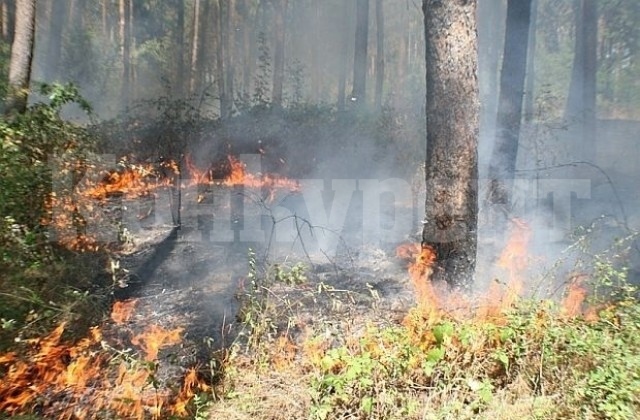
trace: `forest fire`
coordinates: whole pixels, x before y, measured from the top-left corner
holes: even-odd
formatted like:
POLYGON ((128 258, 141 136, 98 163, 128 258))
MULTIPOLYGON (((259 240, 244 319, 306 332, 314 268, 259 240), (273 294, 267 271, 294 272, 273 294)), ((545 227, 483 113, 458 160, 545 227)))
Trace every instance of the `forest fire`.
MULTIPOLYGON (((25 357, 14 353, 0 355, 0 371, 2 378, 0 385, 0 411, 13 415, 28 413, 36 410, 48 417, 65 418, 96 418, 102 416, 115 415, 124 418, 165 418, 168 414, 187 415, 189 402, 199 392, 206 392, 209 388, 199 377, 195 369, 189 369, 186 373, 181 390, 171 391, 170 386, 160 390, 152 384, 157 381, 158 353, 161 349, 180 342, 182 329, 166 330, 154 325, 129 340, 143 350, 145 356, 141 361, 127 350, 119 350, 109 346, 100 328, 95 327, 90 330, 89 336, 73 344, 68 344, 62 338, 67 326, 61 324, 45 338, 29 340, 25 357)), ((112 319, 121 320, 132 311, 135 301, 128 301, 114 307, 112 319)))
MULTIPOLYGON (((532 233, 528 224, 523 220, 515 219, 503 250, 496 263, 496 268, 501 279, 493 279, 485 293, 471 300, 461 292, 434 284, 429 280, 436 257, 433 249, 415 244, 403 244, 396 249, 397 257, 409 263, 408 272, 416 293, 417 303, 421 316, 428 320, 432 320, 444 315, 460 318, 470 318, 478 320, 500 320, 508 310, 514 306, 524 293, 524 273, 528 270, 531 259, 529 244, 532 233)), ((575 275, 567 286, 565 295, 560 303, 563 313, 567 316, 572 317, 583 315, 582 307, 588 291, 583 285, 586 275, 575 275)), ((590 315, 588 310, 585 316, 590 315)))
MULTIPOLYGON (((68 191, 53 192, 48 198, 47 206, 49 215, 41 222, 46 226, 54 227, 56 241, 69 249, 82 252, 94 252, 105 246, 104 241, 93 236, 88 228, 112 222, 107 214, 113 213, 112 208, 120 206, 118 199, 131 200, 156 197, 161 190, 169 188, 180 189, 205 186, 234 187, 241 186, 252 189, 261 189, 267 193, 267 199, 272 202, 277 191, 300 192, 300 185, 297 181, 273 174, 254 174, 249 172, 245 163, 233 156, 227 156, 224 164, 219 168, 210 167, 204 170, 195 165, 191 157, 186 155, 184 173, 177 162, 170 160, 157 164, 132 164, 125 161, 120 169, 108 171, 96 182, 87 177, 68 191), (220 179, 216 179, 216 174, 221 174, 220 179)), ((68 173, 84 171, 65 162, 64 171, 68 173)), ((139 212, 136 216, 139 220, 143 220, 153 214, 152 208, 145 212, 139 212)), ((196 200, 199 204, 205 197, 198 193, 196 200)))
POLYGON ((299 182, 273 174, 252 174, 247 171, 247 165, 234 156, 228 155, 224 167, 215 171, 210 166, 207 170, 202 170, 197 167, 188 155, 185 160, 190 179, 186 186, 207 185, 221 185, 229 187, 240 186, 257 189, 262 188, 266 188, 271 194, 275 193, 275 190, 282 189, 294 192, 299 191, 300 187, 299 182), (213 172, 221 172, 225 175, 220 179, 216 179, 213 172))

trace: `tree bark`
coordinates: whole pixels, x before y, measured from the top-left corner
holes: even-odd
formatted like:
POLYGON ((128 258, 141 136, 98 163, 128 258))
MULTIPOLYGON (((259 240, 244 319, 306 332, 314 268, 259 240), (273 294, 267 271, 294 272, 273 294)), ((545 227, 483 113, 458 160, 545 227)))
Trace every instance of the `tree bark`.
POLYGON ((376 42, 377 46, 375 71, 376 75, 375 98, 375 108, 378 113, 382 110, 382 104, 383 88, 385 73, 384 42, 385 38, 384 31, 384 15, 383 0, 376 0, 376 42))
POLYGON ((285 23, 288 0, 273 0, 275 11, 275 34, 273 78, 272 105, 277 108, 282 107, 283 97, 283 88, 285 64, 285 42, 286 32, 285 23))
POLYGON ((596 90, 597 56, 598 19, 597 4, 595 0, 579 0, 576 15, 576 32, 575 51, 570 88, 565 113, 565 118, 573 123, 576 136, 582 137, 584 144, 582 157, 586 160, 592 160, 595 148, 596 134, 596 90))
POLYGON ((437 257, 433 275, 435 281, 443 280, 453 287, 467 288, 472 285, 474 275, 477 245, 477 189, 478 175, 477 150, 479 130, 479 100, 477 66, 476 0, 423 0, 425 30, 427 91, 426 100, 427 134, 425 219, 422 244, 435 250, 437 257))
POLYGON ((28 100, 28 92, 30 84, 35 38, 35 0, 17 0, 16 7, 15 33, 11 50, 11 59, 9 69, 8 95, 4 111, 6 115, 25 112, 28 100))
POLYGON ((355 102, 357 108, 362 110, 366 108, 366 84, 368 48, 369 9, 369 0, 357 0, 356 19, 355 49, 354 54, 354 65, 353 88, 351 100, 355 102))
POLYGON ((500 207, 490 209, 492 219, 498 214, 492 212, 500 208, 507 215, 511 209, 511 199, 522 117, 522 112, 527 59, 527 49, 530 24, 531 0, 509 0, 507 7, 507 19, 503 60, 500 83, 498 114, 496 124, 496 138, 490 163, 489 174, 489 203, 500 207))

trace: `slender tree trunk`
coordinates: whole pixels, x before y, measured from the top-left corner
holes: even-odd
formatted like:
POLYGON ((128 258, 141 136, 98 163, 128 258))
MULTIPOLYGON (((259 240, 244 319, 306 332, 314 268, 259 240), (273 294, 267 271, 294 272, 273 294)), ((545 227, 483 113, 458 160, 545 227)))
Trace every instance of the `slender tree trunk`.
POLYGON ((427 90, 426 99, 427 135, 425 223, 423 233, 423 245, 434 248, 437 258, 433 275, 434 281, 443 280, 453 286, 466 288, 472 285, 474 275, 477 244, 477 185, 478 179, 477 149, 479 130, 479 108, 477 66, 476 0, 423 0, 425 19, 426 67, 427 90))
POLYGON ((320 68, 318 59, 320 42, 320 0, 313 0, 311 7, 312 7, 313 19, 311 23, 311 37, 312 39, 310 47, 311 59, 311 96, 313 102, 317 102, 320 94, 320 68))
POLYGON ((195 0, 194 6, 193 25, 193 35, 191 44, 190 73, 189 86, 189 90, 190 94, 194 93, 196 88, 196 84, 198 65, 198 52, 199 42, 198 37, 200 34, 200 0, 195 0))
POLYGON ((242 35, 242 48, 243 54, 242 58, 243 66, 242 92, 247 97, 251 97, 253 68, 254 57, 252 53, 252 28, 254 23, 251 18, 250 0, 242 0, 242 28, 243 26, 242 35))
POLYGON ((4 111, 6 115, 25 112, 27 106, 31 75, 35 37, 35 0, 16 0, 16 9, 15 33, 11 50, 11 59, 9 69, 8 95, 4 111))
POLYGON ((199 24, 200 32, 198 36, 198 41, 196 67, 196 82, 194 90, 196 92, 201 92, 205 87, 207 80, 207 71, 209 67, 208 65, 210 61, 210 45, 207 41, 210 32, 211 18, 211 13, 210 0, 201 0, 200 13, 202 17, 199 24))
POLYGON ((356 103, 357 108, 362 110, 366 108, 366 77, 367 73, 368 41, 369 13, 369 0, 357 0, 356 19, 355 52, 354 50, 354 66, 353 87, 352 98, 356 103))
POLYGON ((65 28, 67 20, 67 9, 64 1, 54 1, 52 4, 51 15, 49 18, 49 29, 45 64, 46 72, 44 76, 46 80, 54 80, 58 78, 61 63, 61 59, 63 35, 63 29, 65 28))
POLYGON ((213 7, 214 20, 216 23, 216 28, 214 32, 214 40, 216 55, 216 77, 220 106, 220 117, 224 119, 228 117, 227 112, 229 108, 225 85, 224 55, 222 38, 223 26, 223 18, 221 9, 221 5, 224 0, 214 0, 213 7))
POLYGON ((345 110, 346 100, 346 84, 348 68, 349 42, 350 41, 352 32, 349 30, 352 28, 351 23, 352 12, 351 2, 345 1, 343 4, 343 10, 341 26, 342 30, 342 47, 340 55, 340 62, 338 86, 337 108, 339 112, 343 112, 345 110))
POLYGON ((222 47, 224 56, 225 68, 225 85, 226 107, 224 114, 226 117, 231 116, 233 110, 234 100, 234 76, 235 76, 233 48, 234 32, 232 23, 234 19, 234 0, 225 0, 225 6, 220 10, 224 17, 223 21, 224 25, 222 29, 223 37, 223 45, 222 47))
POLYGON ((108 39, 109 35, 109 15, 108 8, 109 0, 101 0, 101 10, 102 32, 102 36, 104 40, 108 39))
POLYGON ((13 42, 15 31, 15 21, 16 9, 15 0, 1 0, 2 20, 2 39, 9 44, 12 44, 13 42))
POLYGON ((495 126, 497 114, 499 87, 499 77, 501 57, 504 50, 504 40, 506 16, 505 0, 478 0, 479 59, 479 75, 482 110, 481 117, 481 129, 485 137, 491 139, 495 137, 495 126))
POLYGON ((285 24, 288 0, 274 0, 275 16, 275 43, 274 54, 273 77, 272 105, 277 108, 282 107, 283 97, 283 88, 285 65, 285 39, 286 31, 285 24))
POLYGON ((529 34, 528 40, 527 57, 526 85, 525 90, 524 118, 526 122, 530 122, 534 120, 535 106, 535 55, 537 44, 537 37, 536 33, 537 29, 538 4, 538 0, 532 0, 531 7, 531 12, 529 34))
MULTIPOLYGON (((508 214, 511 209, 511 199, 522 117, 524 86, 526 71, 528 37, 530 25, 531 0, 509 0, 507 8, 507 19, 503 60, 501 75, 498 113, 496 125, 496 138, 489 168, 489 204, 501 206, 504 213, 508 214)), ((497 210, 498 206, 490 211, 497 210)))
POLYGON ((584 143, 583 151, 585 160, 592 160, 596 141, 596 89, 598 20, 597 4, 595 0, 578 0, 578 5, 576 16, 576 36, 575 51, 570 88, 564 117, 574 124, 573 130, 576 136, 581 137, 584 143))
POLYGON ((130 76, 131 72, 130 68, 131 64, 130 57, 130 49, 131 45, 129 25, 130 15, 130 9, 129 4, 130 0, 119 0, 119 21, 120 51, 122 63, 121 101, 123 108, 127 108, 130 104, 130 76))
POLYGON ((185 7, 184 0, 175 0, 177 22, 177 26, 175 34, 175 48, 176 70, 176 76, 174 81, 175 91, 179 98, 183 97, 185 93, 185 68, 184 45, 185 19, 185 7))
POLYGON ((383 0, 376 0, 376 24, 377 46, 375 71, 376 75, 375 98, 375 108, 377 112, 380 112, 382 108, 383 87, 385 75, 384 40, 385 40, 384 29, 384 15, 383 0))

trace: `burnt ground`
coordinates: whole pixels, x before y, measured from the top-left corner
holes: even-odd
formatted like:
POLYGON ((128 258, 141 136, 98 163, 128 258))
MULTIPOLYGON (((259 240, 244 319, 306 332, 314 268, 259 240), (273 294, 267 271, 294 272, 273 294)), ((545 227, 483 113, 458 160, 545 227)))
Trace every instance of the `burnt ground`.
MULTIPOLYGON (((279 293, 281 298, 295 303, 297 313, 306 325, 331 322, 329 316, 352 322, 354 315, 378 313, 380 321, 397 322, 416 301, 404 263, 395 256, 397 243, 357 244, 358 229, 345 230, 339 234, 338 246, 335 254, 326 253, 312 240, 325 234, 322 227, 306 225, 293 245, 276 247, 267 235, 265 242, 251 243, 238 241, 220 242, 220 232, 202 230, 207 221, 196 220, 191 224, 183 219, 184 224, 179 230, 168 223, 151 223, 147 226, 132 227, 128 235, 131 243, 128 252, 121 255, 120 287, 115 292, 116 300, 137 299, 134 315, 123 325, 110 324, 105 335, 122 336, 124 330, 137 335, 154 325, 169 330, 183 328, 181 344, 162 349, 159 356, 160 374, 166 381, 180 381, 185 368, 193 366, 206 367, 216 349, 228 347, 237 337, 242 327, 237 316, 248 286, 249 260, 250 249, 254 252, 259 276, 269 277, 273 266, 291 267, 298 263, 304 264, 307 282, 279 293)), ((260 215, 249 214, 245 217, 261 217, 266 231, 274 227, 260 215)))

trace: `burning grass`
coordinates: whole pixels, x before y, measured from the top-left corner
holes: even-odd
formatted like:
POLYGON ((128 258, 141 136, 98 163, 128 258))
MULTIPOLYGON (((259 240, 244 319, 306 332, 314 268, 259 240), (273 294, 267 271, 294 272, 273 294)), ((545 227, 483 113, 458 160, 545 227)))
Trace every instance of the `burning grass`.
MULTIPOLYGON (((135 419, 154 418, 165 418, 170 415, 188 418, 193 412, 193 400, 208 394, 211 389, 193 367, 184 373, 181 387, 174 386, 171 379, 163 379, 160 373, 163 366, 158 358, 160 350, 180 343, 182 328, 168 330, 155 325, 136 335, 130 334, 128 341, 141 350, 142 355, 138 355, 128 347, 120 348, 110 345, 99 326, 92 328, 88 336, 76 342, 69 342, 63 339, 67 326, 63 323, 46 337, 29 340, 21 354, 13 352, 0 355, 0 412, 11 415, 26 414, 37 412, 47 417, 73 419, 117 417, 135 419)), ((121 325, 131 314, 136 301, 128 301, 116 305, 111 318, 121 325)))
MULTIPOLYGON (((521 296, 529 278, 527 274, 529 228, 518 220, 499 262, 498 271, 506 280, 494 283, 484 295, 472 299, 429 282, 430 268, 436 257, 431 249, 411 244, 398 247, 397 256, 406 262, 418 303, 398 324, 389 323, 388 314, 372 308, 357 314, 326 311, 312 323, 305 322, 305 317, 272 308, 262 314, 273 325, 287 325, 286 329, 250 330, 261 339, 250 338, 251 348, 235 347, 226 370, 227 397, 213 405, 211 418, 312 418, 316 419, 355 418, 390 419, 467 418, 511 419, 515 417, 540 418, 634 418, 640 407, 640 308, 635 295, 628 286, 618 285, 628 292, 624 298, 593 303, 594 282, 607 282, 617 275, 624 276, 612 265, 572 276, 561 300, 532 299, 521 296), (286 314, 287 320, 277 320, 277 314, 286 314), (284 404, 294 394, 295 404, 284 404)), ((276 302, 291 292, 269 288, 276 302)), ((317 295, 308 302, 310 309, 321 298, 317 295)), ((261 314, 253 314, 251 320, 254 324, 261 314)))

